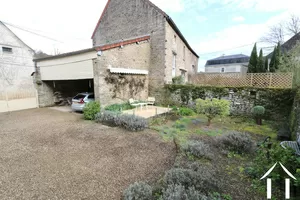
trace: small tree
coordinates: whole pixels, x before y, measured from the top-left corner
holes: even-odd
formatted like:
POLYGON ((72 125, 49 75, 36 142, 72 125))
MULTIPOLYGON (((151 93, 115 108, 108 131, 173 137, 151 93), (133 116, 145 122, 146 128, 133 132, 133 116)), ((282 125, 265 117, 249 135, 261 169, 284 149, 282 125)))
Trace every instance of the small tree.
POLYGON ((277 53, 276 55, 277 49, 277 47, 275 47, 273 52, 272 55, 269 67, 269 72, 275 72, 276 70, 276 65, 275 67, 276 64, 276 60, 275 62, 276 58, 277 53))
POLYGON ((258 58, 257 51, 256 42, 254 46, 251 54, 249 63, 248 68, 248 73, 256 73, 257 71, 257 66, 258 58))
POLYGON ((196 107, 197 113, 207 115, 205 116, 209 119, 208 120, 207 126, 210 126, 211 124, 212 119, 216 117, 217 116, 224 116, 229 115, 230 106, 229 101, 225 100, 221 100, 217 99, 213 98, 215 99, 206 99, 208 100, 198 99, 196 101, 196 107))
POLYGON ((256 72, 258 73, 262 73, 266 72, 264 64, 263 52, 261 48, 260 52, 257 64, 256 72))
POLYGON ((253 107, 251 111, 253 115, 256 120, 257 125, 262 125, 262 118, 265 113, 265 108, 262 106, 256 106, 254 107, 253 107))

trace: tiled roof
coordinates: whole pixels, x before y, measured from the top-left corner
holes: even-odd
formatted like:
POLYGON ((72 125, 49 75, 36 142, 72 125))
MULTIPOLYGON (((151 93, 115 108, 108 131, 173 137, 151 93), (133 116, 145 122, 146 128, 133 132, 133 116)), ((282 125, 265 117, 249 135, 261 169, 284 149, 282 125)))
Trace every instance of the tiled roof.
POLYGON ((250 59, 250 57, 246 55, 242 54, 237 54, 235 55, 231 55, 218 57, 207 61, 206 66, 223 65, 227 65, 241 63, 248 63, 250 59))
POLYGON ((243 58, 251 58, 249 56, 242 54, 234 54, 236 55, 221 56, 207 61, 220 60, 232 59, 243 58))
MULTIPOLYGON (((169 16, 162 10, 154 4, 149 0, 145 0, 145 2, 146 2, 153 7, 164 16, 170 25, 178 35, 183 41, 186 45, 189 50, 197 57, 199 58, 199 56, 197 54, 191 47, 179 29, 175 23, 171 18, 170 16, 169 16)), ((108 1, 102 13, 94 30, 93 34, 91 38, 93 38, 97 30, 98 26, 99 26, 105 12, 106 11, 111 0, 108 0, 108 1)))
POLYGON ((143 36, 138 38, 130 39, 126 40, 110 44, 108 44, 92 48, 76 51, 60 54, 59 55, 43 57, 43 58, 34 59, 34 61, 50 60, 52 59, 61 58, 69 56, 76 55, 93 51, 103 51, 111 49, 118 47, 127 45, 151 39, 150 38, 150 36, 143 36))

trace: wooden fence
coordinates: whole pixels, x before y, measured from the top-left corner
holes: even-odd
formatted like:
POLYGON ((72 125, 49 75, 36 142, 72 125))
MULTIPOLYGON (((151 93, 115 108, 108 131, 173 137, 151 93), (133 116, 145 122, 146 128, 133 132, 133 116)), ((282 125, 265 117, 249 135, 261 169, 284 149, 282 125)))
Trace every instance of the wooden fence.
POLYGON ((249 73, 245 74, 231 73, 221 73, 223 74, 217 73, 200 73, 191 77, 191 82, 196 85, 211 86, 234 87, 243 87, 266 88, 292 88, 293 82, 293 73, 249 73))

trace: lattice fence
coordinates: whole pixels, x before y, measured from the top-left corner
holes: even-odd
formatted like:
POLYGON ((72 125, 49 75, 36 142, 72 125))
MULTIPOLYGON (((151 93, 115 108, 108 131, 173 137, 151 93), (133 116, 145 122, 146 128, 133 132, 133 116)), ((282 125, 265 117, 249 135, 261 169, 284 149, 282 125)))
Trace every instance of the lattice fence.
POLYGON ((219 74, 211 73, 201 73, 191 77, 191 81, 193 84, 207 86, 212 86, 235 87, 245 87, 268 88, 292 88, 293 82, 293 73, 249 73, 244 75, 236 73, 226 73, 222 74, 218 73, 219 74))

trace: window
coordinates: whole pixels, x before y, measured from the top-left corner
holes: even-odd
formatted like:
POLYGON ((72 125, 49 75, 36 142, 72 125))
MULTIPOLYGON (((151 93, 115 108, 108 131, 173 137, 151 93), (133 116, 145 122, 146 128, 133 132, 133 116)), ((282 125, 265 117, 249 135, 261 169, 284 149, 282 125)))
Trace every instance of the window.
POLYGON ((12 53, 12 48, 6 47, 2 47, 2 52, 5 53, 12 53))
POLYGON ((196 71, 195 65, 192 65, 192 68, 195 73, 196 71))
POLYGON ((173 54, 173 58, 172 71, 172 77, 174 78, 176 75, 176 54, 173 54))
POLYGON ((177 39, 176 35, 174 35, 173 44, 176 44, 176 37, 177 39))
POLYGON ((225 68, 221 68, 221 73, 224 73, 225 72, 225 68))
POLYGON ((185 57, 186 47, 184 45, 183 52, 183 59, 185 62, 185 57))

